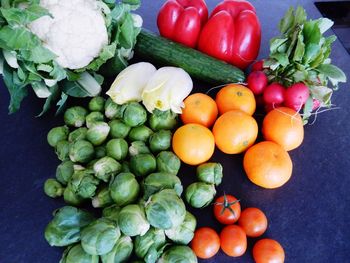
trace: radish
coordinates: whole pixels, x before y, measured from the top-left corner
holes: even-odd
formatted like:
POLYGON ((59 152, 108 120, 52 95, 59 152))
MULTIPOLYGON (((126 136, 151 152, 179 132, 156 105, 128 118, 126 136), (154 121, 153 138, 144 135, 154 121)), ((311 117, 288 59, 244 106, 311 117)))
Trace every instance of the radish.
POLYGON ((247 79, 248 87, 252 92, 256 95, 262 94, 265 87, 266 87, 268 83, 268 79, 265 73, 261 71, 254 71, 250 73, 247 79))
POLYGON ((253 72, 256 71, 261 71, 265 68, 263 66, 264 60, 261 60, 256 62, 252 65, 251 71, 253 72))
POLYGON ((315 99, 313 99, 313 108, 312 109, 313 111, 319 108, 321 103, 320 102, 319 100, 315 99))
POLYGON ((303 83, 296 83, 289 87, 288 87, 285 93, 285 100, 284 105, 295 110, 299 112, 303 106, 306 102, 310 95, 309 88, 303 83))
POLYGON ((285 92, 285 87, 280 84, 275 82, 266 87, 263 93, 263 97, 264 101, 266 104, 277 105, 281 104, 284 102, 285 92))
POLYGON ((266 113, 267 113, 273 110, 274 109, 279 107, 283 105, 280 104, 266 104, 264 107, 266 113))

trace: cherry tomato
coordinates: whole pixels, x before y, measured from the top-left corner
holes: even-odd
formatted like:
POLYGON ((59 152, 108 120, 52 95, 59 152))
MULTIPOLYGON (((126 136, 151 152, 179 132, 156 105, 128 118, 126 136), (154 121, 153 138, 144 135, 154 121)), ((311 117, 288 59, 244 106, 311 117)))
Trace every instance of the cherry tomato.
POLYGON ((267 219, 265 215, 260 209, 256 208, 248 208, 244 210, 243 210, 239 219, 238 223, 242 228, 245 232, 248 237, 258 237, 260 236, 266 231, 268 223, 267 219))
POLYGON ((270 239, 261 239, 254 245, 253 250, 253 257, 256 263, 283 263, 285 259, 285 255, 284 251, 282 247, 277 241, 270 239))
POLYGON ((240 226, 236 225, 231 225, 224 227, 220 234, 221 249, 223 250, 226 255, 233 257, 237 257, 242 256, 245 252, 247 248, 247 239, 246 235, 244 231, 240 226))
POLYGON ((216 201, 214 204, 214 215, 217 220, 221 223, 226 225, 235 223, 239 218, 241 213, 241 207, 239 201, 234 196, 230 195, 225 195, 216 199, 216 201))
POLYGON ((191 243, 191 247, 194 252, 198 258, 204 259, 208 259, 216 255, 220 248, 220 240, 219 236, 216 231, 210 228, 207 227, 203 227, 198 229, 195 231, 194 237, 191 243))

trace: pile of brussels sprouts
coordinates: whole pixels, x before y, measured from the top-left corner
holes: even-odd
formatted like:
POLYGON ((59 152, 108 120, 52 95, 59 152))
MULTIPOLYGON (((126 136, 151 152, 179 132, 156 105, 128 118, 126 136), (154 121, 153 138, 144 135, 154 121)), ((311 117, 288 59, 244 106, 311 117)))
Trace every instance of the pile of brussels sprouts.
MULTIPOLYGON (((47 137, 48 142, 55 150, 57 157, 63 162, 57 167, 56 178, 47 179, 44 186, 45 193, 52 198, 63 196, 64 200, 68 205, 54 212, 54 218, 45 229, 45 238, 51 246, 66 247, 60 263, 102 263, 130 262, 132 253, 144 262, 197 262, 197 258, 188 246, 193 237, 196 226, 196 218, 187 211, 181 196, 183 189, 181 181, 177 176, 181 163, 179 159, 171 150, 172 129, 177 125, 177 115, 169 111, 163 112, 159 111, 149 114, 141 104, 134 102, 118 105, 101 97, 95 97, 89 103, 88 109, 78 106, 67 109, 64 115, 65 125, 51 129, 47 137), (101 218, 96 218, 86 211, 76 207, 90 201, 93 207, 103 209, 101 218)), ((215 164, 205 164, 198 168, 198 177, 202 182, 190 186, 186 192, 186 197, 190 204, 196 207, 203 207, 210 202, 208 195, 214 197, 213 185, 221 182, 222 167, 215 164)))

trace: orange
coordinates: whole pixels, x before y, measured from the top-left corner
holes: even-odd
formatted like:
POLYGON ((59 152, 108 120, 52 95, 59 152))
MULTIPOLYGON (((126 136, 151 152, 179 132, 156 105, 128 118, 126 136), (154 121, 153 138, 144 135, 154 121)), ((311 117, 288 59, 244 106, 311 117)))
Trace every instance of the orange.
POLYGON ((299 113, 289 108, 285 107, 279 107, 269 112, 264 119, 263 123, 262 132, 265 139, 271 141, 275 142, 283 147, 287 151, 292 150, 300 146, 303 141, 304 135, 304 128, 302 119, 299 113))
POLYGON ((175 131, 172 141, 173 149, 176 155, 185 163, 191 165, 197 165, 205 162, 209 160, 214 153, 215 145, 214 137, 211 131, 207 128, 201 125, 197 124, 186 124, 175 131))
POLYGON ((209 96, 205 94, 201 93, 195 93, 186 98, 184 102, 185 106, 183 110, 181 115, 181 119, 184 124, 195 123, 200 124, 207 127, 211 127, 214 123, 217 117, 218 113, 218 109, 216 104, 214 100, 209 96))
POLYGON ((218 148, 223 152, 229 154, 236 154, 241 153, 247 149, 254 144, 258 134, 258 126, 254 118, 247 114, 241 111, 234 110, 225 113, 217 119, 214 125, 213 129, 213 133, 215 138, 215 142, 218 148))
POLYGON ((233 110, 240 110, 250 115, 254 114, 256 107, 256 103, 254 95, 252 91, 248 88, 242 85, 236 84, 230 84, 219 91, 216 97, 216 103, 218 107, 220 114, 233 110))
POLYGON ((243 162, 244 169, 248 177, 251 181, 257 185, 262 187, 271 189, 279 187, 285 184, 290 178, 292 174, 292 170, 293 166, 289 154, 282 147, 277 144, 273 142, 267 141, 263 141, 251 147, 245 154, 243 162))

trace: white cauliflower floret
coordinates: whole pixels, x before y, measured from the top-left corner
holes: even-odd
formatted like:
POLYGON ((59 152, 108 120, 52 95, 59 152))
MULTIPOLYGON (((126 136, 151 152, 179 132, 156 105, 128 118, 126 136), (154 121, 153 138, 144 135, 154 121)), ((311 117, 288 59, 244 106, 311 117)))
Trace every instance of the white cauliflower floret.
POLYGON ((43 41, 43 45, 57 55, 56 62, 64 68, 75 69, 79 69, 85 67, 99 55, 101 51, 108 43, 108 37, 107 30, 103 14, 97 0, 41 0, 40 5, 47 9, 53 17, 45 16, 38 19, 29 25, 29 29, 43 41))

